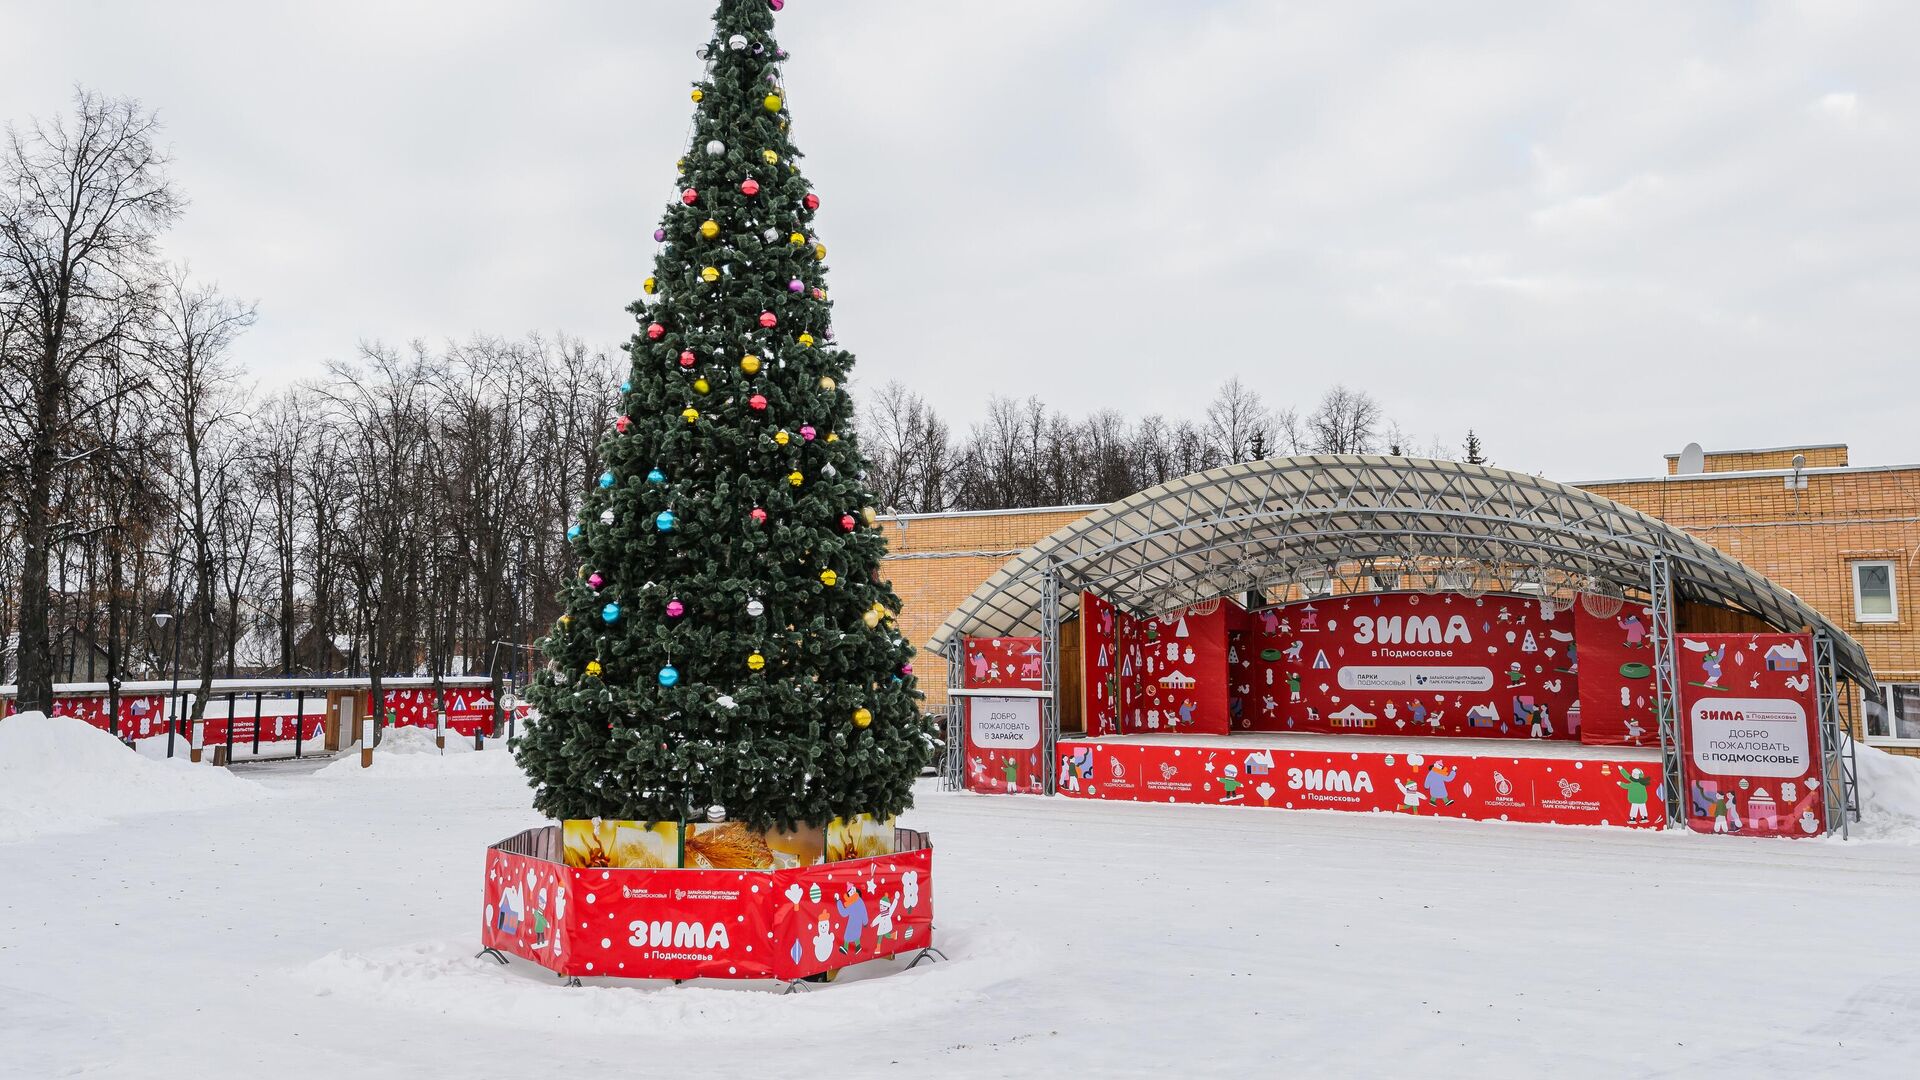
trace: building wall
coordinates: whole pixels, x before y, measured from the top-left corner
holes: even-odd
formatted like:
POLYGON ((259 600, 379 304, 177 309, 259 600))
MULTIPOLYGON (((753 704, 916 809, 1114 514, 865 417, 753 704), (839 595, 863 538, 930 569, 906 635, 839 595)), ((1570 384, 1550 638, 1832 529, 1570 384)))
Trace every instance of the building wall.
MULTIPOLYGON (((1882 681, 1920 683, 1920 466, 1847 468, 1845 446, 1708 453, 1706 473, 1587 483, 1578 486, 1669 522, 1738 559, 1800 596, 1861 643, 1882 681), (1895 561, 1900 620, 1893 623, 1860 622, 1854 615, 1851 563, 1861 558, 1895 561), (1789 462, 1795 452, 1806 454, 1805 489, 1788 490, 1789 462)), ((1019 511, 894 517, 883 520, 891 547, 886 569, 904 605, 902 624, 909 640, 924 644, 947 615, 1008 559, 1092 508, 1072 507, 1019 511)), ((923 650, 915 666, 931 709, 945 704, 944 660, 923 650)))

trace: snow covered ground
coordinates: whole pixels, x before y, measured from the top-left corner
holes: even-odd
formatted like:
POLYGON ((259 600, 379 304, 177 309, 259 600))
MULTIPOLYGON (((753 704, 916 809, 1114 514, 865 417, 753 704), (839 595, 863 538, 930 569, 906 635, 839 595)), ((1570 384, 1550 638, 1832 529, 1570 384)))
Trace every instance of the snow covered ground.
POLYGON ((539 821, 506 752, 392 753, 364 773, 354 760, 251 780, 149 761, 152 810, 129 805, 124 760, 88 759, 108 785, 43 765, 35 796, 9 799, 4 785, 27 774, 6 724, 0 722, 0 1077, 418 1077, 1313 1076, 1907 1076, 1920 1060, 1920 968, 1908 936, 1920 875, 1920 765, 1862 753, 1889 794, 1862 842, 1783 842, 1378 817, 942 794, 928 783, 907 823, 934 833, 939 941, 953 961, 905 971, 886 961, 791 998, 734 986, 564 987, 542 970, 475 960, 484 845, 539 821))

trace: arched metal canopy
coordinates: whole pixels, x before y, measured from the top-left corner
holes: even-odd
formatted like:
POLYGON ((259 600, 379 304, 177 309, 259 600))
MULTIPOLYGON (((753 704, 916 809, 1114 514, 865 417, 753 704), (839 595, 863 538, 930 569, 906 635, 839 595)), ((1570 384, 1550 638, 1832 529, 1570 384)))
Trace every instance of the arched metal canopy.
POLYGON ((1040 541, 998 570, 947 618, 926 647, 940 653, 960 637, 1042 634, 1049 576, 1055 576, 1060 616, 1078 609, 1080 591, 1089 588, 1136 615, 1152 615, 1186 604, 1337 579, 1378 588, 1430 587, 1646 595, 1653 561, 1665 558, 1674 598, 1745 612, 1783 630, 1816 627, 1830 635, 1839 674, 1871 689, 1872 672, 1861 646, 1797 596, 1673 526, 1611 500, 1536 476, 1450 461, 1378 456, 1318 455, 1263 460, 1226 466, 1176 479, 1091 512, 1040 541))

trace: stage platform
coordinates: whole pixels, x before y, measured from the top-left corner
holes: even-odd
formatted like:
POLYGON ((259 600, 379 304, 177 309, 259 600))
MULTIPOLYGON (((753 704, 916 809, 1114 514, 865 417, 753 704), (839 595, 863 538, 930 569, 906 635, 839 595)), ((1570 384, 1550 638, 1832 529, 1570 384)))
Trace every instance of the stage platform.
POLYGON ((1593 746, 1554 740, 1513 740, 1245 732, 1230 735, 1150 734, 1093 738, 1062 736, 1058 748, 1058 794, 1074 798, 1405 814, 1411 816, 1645 828, 1664 826, 1659 748, 1593 746))

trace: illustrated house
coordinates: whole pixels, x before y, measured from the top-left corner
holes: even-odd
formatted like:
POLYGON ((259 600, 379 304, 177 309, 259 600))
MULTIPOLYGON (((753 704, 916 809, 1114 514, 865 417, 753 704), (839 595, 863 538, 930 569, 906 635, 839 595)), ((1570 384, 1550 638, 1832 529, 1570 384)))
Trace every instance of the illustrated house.
POLYGON ((1474 728, 1492 728, 1496 725, 1497 714, 1491 705, 1480 704, 1469 708, 1466 714, 1468 725, 1474 728))
POLYGON ((1174 670, 1157 680, 1161 685, 1173 689, 1191 689, 1197 685, 1197 680, 1178 670, 1174 670))
POLYGON ((1330 725, 1337 728, 1373 728, 1376 716, 1361 709, 1356 705, 1350 704, 1336 712, 1329 714, 1327 718, 1330 725))
POLYGON ((1802 643, 1797 639, 1787 643, 1775 644, 1766 651, 1764 655, 1767 671, 1793 672, 1798 671, 1807 660, 1802 643))

